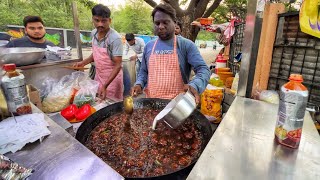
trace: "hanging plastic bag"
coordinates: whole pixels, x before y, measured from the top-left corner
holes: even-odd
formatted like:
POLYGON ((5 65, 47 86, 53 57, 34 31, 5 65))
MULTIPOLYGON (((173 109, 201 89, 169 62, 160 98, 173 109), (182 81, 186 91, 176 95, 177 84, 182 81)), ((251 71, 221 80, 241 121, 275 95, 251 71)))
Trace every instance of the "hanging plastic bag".
POLYGON ((320 27, 318 21, 318 17, 320 9, 319 7, 320 3, 320 0, 304 0, 301 7, 299 16, 299 20, 301 31, 307 34, 309 34, 318 38, 320 38, 320 27))
POLYGON ((77 105, 77 107, 80 107, 86 104, 88 104, 93 105, 95 101, 96 94, 98 90, 99 86, 99 84, 97 81, 91 80, 86 80, 84 81, 79 83, 80 87, 80 89, 76 94, 73 103, 77 105))

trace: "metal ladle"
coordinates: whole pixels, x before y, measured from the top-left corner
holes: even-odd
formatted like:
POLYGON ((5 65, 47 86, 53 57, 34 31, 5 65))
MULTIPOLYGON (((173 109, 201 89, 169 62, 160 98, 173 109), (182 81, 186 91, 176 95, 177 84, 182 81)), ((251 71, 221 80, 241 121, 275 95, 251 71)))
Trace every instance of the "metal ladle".
POLYGON ((125 123, 124 129, 126 130, 124 131, 128 131, 132 130, 131 125, 130 119, 131 115, 133 112, 133 97, 131 96, 127 96, 126 98, 125 96, 123 103, 124 107, 124 111, 128 114, 129 114, 129 115, 125 123))
POLYGON ((123 103, 125 112, 128 114, 132 114, 133 112, 133 104, 134 106, 133 101, 133 97, 131 96, 127 96, 126 98, 125 96, 123 103))

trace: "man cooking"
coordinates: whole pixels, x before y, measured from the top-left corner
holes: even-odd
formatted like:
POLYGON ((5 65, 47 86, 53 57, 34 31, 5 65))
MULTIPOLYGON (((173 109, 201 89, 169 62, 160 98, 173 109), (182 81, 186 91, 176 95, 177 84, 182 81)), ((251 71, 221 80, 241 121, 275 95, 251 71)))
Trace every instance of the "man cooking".
POLYGON ((75 64, 75 66, 82 67, 94 61, 95 62, 96 72, 94 79, 100 83, 98 95, 101 99, 105 99, 107 97, 119 99, 123 99, 123 82, 122 59, 123 47, 121 37, 114 29, 110 28, 111 20, 110 16, 111 12, 109 8, 101 4, 95 5, 92 10, 92 18, 95 28, 92 32, 93 41, 92 39, 92 54, 87 58, 80 62, 75 64))
POLYGON ((146 97, 151 98, 158 98, 171 99, 180 93, 189 89, 195 97, 197 104, 200 100, 199 94, 203 92, 207 84, 210 77, 210 71, 200 54, 195 44, 191 41, 181 36, 175 36, 175 26, 176 14, 174 9, 169 4, 160 4, 155 7, 152 13, 155 33, 159 38, 148 43, 145 48, 141 66, 135 86, 131 89, 131 94, 135 96, 142 92, 142 89, 145 89, 146 97), (195 70, 195 76, 190 82, 189 79, 191 69, 195 70))
POLYGON ((136 78, 137 78, 139 70, 140 70, 141 62, 143 54, 144 46, 145 48, 145 43, 143 39, 138 37, 135 37, 134 34, 130 33, 128 33, 125 35, 126 41, 127 41, 125 45, 124 54, 127 55, 129 51, 129 48, 133 48, 132 49, 135 53, 136 54, 132 56, 131 55, 130 60, 135 60, 136 62, 135 69, 136 67, 136 78))
POLYGON ((26 16, 23 20, 24 25, 25 29, 25 35, 27 36, 17 39, 15 39, 9 42, 9 43, 5 46, 9 48, 14 47, 31 47, 42 48, 46 48, 47 45, 51 46, 55 46, 52 42, 48 41, 44 38, 46 32, 43 21, 42 21, 41 17, 37 16, 26 16))

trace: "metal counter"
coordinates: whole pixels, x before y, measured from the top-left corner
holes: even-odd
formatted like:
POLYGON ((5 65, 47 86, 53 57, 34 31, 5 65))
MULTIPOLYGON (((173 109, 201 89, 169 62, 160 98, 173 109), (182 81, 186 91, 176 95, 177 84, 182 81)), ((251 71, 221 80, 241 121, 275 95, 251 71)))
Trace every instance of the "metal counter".
POLYGON ((25 66, 18 67, 18 69, 21 69, 23 74, 24 74, 26 81, 27 84, 31 84, 38 88, 38 90, 41 86, 41 84, 44 80, 45 79, 49 77, 54 79, 59 80, 64 76, 66 75, 70 75, 74 70, 69 69, 61 67, 62 66, 71 66, 75 63, 81 60, 76 58, 75 59, 61 60, 57 61, 51 60, 43 60, 40 64, 36 64, 25 66))
POLYGON ((277 144, 274 139, 274 133, 277 116, 278 105, 276 105, 240 97, 237 97, 199 159, 187 179, 192 180, 205 180, 209 179, 226 180, 236 180, 234 179, 245 180, 269 180, 320 179, 320 138, 309 113, 305 113, 304 123, 300 145, 298 149, 293 149, 277 144))
POLYGON ((62 64, 64 65, 70 63, 74 63, 80 61, 80 59, 76 58, 71 58, 73 59, 59 60, 53 60, 43 59, 41 63, 18 67, 18 69, 25 70, 31 69, 44 67, 49 66, 61 65, 62 64))
MULTIPOLYGON (((116 179, 124 179, 124 178, 94 154, 55 123, 47 116, 44 117, 49 124, 49 130, 51 131, 51 135, 45 137, 41 144, 39 141, 29 144, 19 151, 15 153, 5 154, 9 158, 27 168, 32 168, 36 171, 30 176, 30 180, 37 179, 35 180, 68 179, 76 180, 81 179, 85 180, 88 179, 92 180, 109 179, 111 180, 116 179)), ((33 113, 42 113, 39 109, 33 106, 33 113)))

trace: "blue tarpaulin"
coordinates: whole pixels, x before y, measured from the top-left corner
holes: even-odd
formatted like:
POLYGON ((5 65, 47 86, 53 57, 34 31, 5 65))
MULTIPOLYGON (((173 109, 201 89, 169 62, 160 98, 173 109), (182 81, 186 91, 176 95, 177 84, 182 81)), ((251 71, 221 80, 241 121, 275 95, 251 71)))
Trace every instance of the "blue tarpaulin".
POLYGON ((141 35, 137 35, 135 36, 143 39, 145 43, 147 43, 152 40, 157 38, 157 36, 142 35, 141 35))

